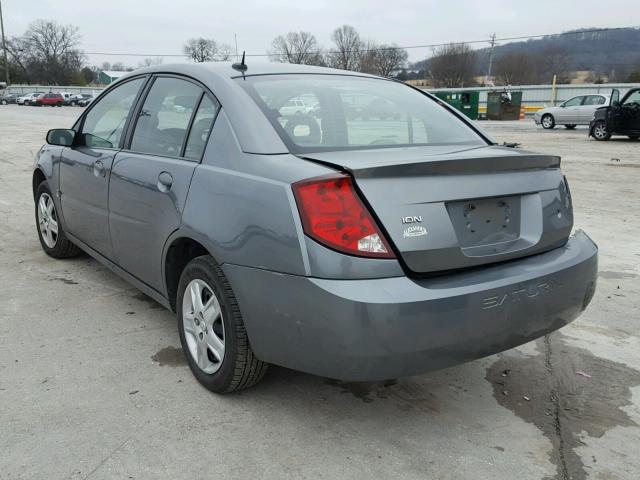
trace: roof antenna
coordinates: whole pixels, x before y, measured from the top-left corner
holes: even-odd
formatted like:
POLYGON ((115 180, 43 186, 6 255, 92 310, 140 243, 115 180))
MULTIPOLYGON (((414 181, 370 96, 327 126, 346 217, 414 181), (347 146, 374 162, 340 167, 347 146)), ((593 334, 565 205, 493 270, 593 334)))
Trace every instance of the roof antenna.
POLYGON ((242 59, 240 63, 234 63, 232 64, 232 68, 239 71, 244 73, 248 68, 248 67, 245 63, 245 51, 243 51, 242 59))

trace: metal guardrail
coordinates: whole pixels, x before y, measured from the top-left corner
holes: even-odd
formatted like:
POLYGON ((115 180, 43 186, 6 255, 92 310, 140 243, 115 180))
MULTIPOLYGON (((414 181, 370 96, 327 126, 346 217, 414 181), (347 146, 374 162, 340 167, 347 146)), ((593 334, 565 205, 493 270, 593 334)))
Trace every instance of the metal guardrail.
POLYGON ((99 93, 105 88, 100 86, 91 87, 44 85, 11 85, 5 90, 2 91, 11 94, 22 95, 30 93, 40 92, 51 93, 49 92, 58 93, 63 92, 67 93, 78 94, 83 93, 94 94, 94 95, 99 93))

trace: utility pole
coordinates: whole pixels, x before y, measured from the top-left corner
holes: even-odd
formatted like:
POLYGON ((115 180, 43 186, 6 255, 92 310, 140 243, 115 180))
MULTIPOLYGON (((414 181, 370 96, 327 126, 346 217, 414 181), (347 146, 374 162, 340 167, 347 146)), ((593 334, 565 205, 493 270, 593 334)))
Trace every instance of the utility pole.
POLYGON ((488 66, 487 73, 485 81, 485 83, 489 83, 493 84, 492 80, 491 79, 492 70, 492 66, 494 51, 496 35, 497 34, 493 33, 490 38, 491 39, 490 44, 490 49, 488 66))
POLYGON ((0 26, 1 36, 4 54, 5 75, 7 87, 10 85, 10 77, 8 59, 7 49, 4 31, 1 0, 0 1, 0 26))

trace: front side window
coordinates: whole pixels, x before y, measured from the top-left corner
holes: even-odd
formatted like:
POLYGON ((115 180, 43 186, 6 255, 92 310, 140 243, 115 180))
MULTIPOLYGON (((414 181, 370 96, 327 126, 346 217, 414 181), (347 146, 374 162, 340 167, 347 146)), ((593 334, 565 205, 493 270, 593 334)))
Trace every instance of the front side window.
POLYGON ((127 82, 111 90, 95 103, 84 119, 82 130, 82 135, 85 145, 90 147, 113 148, 118 148, 123 133, 126 120, 137 95, 145 80, 144 78, 139 78, 127 82))
POLYGON ((355 149, 407 146, 457 144, 464 145, 487 145, 483 138, 469 126, 431 98, 401 83, 380 79, 343 75, 275 75, 248 77, 237 80, 259 106, 292 152, 297 153, 328 150, 355 149))
POLYGON ((578 97, 575 97, 565 102, 564 105, 566 107, 578 106, 581 105, 583 98, 582 96, 578 97))
POLYGON ((148 93, 138 117, 131 143, 130 149, 136 152, 167 156, 180 156, 191 118, 202 94, 202 89, 191 82, 175 78, 160 77, 156 79, 148 93))

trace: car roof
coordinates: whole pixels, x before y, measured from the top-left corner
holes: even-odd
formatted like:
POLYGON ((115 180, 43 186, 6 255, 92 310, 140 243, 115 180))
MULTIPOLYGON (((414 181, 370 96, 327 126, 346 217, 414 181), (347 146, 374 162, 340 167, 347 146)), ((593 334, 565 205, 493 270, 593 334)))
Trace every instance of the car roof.
POLYGON ((217 62, 185 63, 165 64, 157 65, 137 70, 130 73, 154 73, 170 71, 176 73, 188 75, 196 71, 204 72, 225 78, 234 78, 246 76, 283 74, 319 74, 352 75, 367 77, 374 77, 373 75, 323 67, 275 62, 255 61, 249 59, 245 62, 247 69, 244 73, 232 67, 233 62, 217 62))

